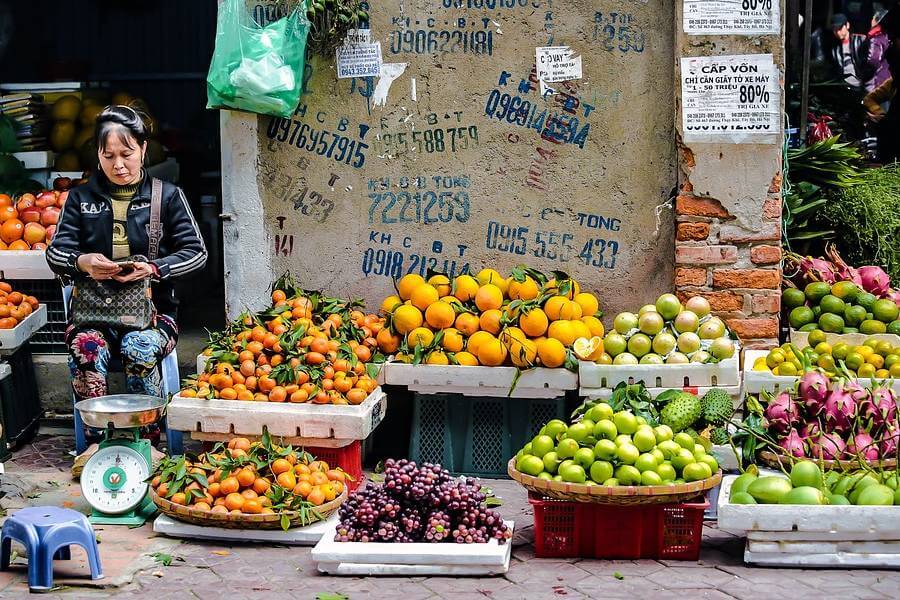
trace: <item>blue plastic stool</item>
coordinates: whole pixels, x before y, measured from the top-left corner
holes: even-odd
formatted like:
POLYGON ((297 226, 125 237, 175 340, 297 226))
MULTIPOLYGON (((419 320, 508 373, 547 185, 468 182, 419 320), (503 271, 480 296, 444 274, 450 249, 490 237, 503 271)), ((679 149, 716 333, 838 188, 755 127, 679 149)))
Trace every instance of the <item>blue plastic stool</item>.
POLYGON ((32 507, 18 510, 4 522, 0 536, 0 570, 7 570, 10 564, 11 544, 13 539, 25 546, 28 558, 28 582, 31 591, 45 591, 53 587, 53 559, 67 560, 71 558, 70 545, 74 544, 83 547, 87 552, 91 573, 91 578, 95 580, 103 578, 99 554, 95 534, 87 518, 83 514, 71 509, 52 507, 32 507))
MULTIPOLYGON (((180 378, 178 364, 177 349, 173 348, 171 352, 163 358, 161 363, 162 385, 162 393, 165 398, 171 393, 177 393, 180 388, 180 378)), ((167 430, 165 417, 160 422, 160 427, 166 434, 169 455, 178 455, 183 454, 183 432, 167 430)), ((74 414, 75 427, 76 454, 82 454, 87 447, 84 425, 78 412, 73 410, 74 414)), ((63 305, 67 316, 68 305, 72 290, 72 286, 65 286, 62 293, 63 297, 63 305)), ((73 404, 78 402, 73 392, 73 404)))

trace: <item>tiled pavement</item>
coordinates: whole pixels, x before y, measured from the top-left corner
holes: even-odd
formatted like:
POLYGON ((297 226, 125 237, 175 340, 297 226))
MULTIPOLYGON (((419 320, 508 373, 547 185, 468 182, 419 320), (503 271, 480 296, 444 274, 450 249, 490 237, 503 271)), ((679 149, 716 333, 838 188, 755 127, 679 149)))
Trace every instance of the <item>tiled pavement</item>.
MULTIPOLYGON (((413 578, 338 578, 318 575, 307 548, 252 544, 238 545, 180 541, 156 536, 148 525, 138 529, 103 527, 99 532, 106 579, 98 583, 107 587, 88 587, 89 581, 70 576, 88 572, 81 551, 75 552, 66 574, 59 565, 56 582, 64 586, 48 595, 55 598, 143 598, 164 599, 283 598, 314 599, 321 594, 342 594, 350 598, 456 599, 483 598, 498 600, 608 598, 696 598, 781 599, 820 596, 839 599, 900 598, 900 571, 770 569, 745 567, 742 562, 743 541, 712 526, 704 527, 704 546, 698 563, 653 560, 621 561, 534 559, 531 543, 533 538, 532 517, 524 492, 514 483, 497 481, 489 484, 504 501, 499 510, 517 523, 510 571, 504 577, 486 578, 417 577, 413 578), (172 556, 171 566, 158 565, 149 554, 161 552, 172 556)), ((0 489, 7 494, 0 502, 7 509, 39 504, 52 504, 86 508, 75 483, 68 477, 70 439, 44 437, 18 452, 0 481, 0 489)), ((0 573, 0 598, 19 598, 28 593, 22 566, 9 573, 0 573)))

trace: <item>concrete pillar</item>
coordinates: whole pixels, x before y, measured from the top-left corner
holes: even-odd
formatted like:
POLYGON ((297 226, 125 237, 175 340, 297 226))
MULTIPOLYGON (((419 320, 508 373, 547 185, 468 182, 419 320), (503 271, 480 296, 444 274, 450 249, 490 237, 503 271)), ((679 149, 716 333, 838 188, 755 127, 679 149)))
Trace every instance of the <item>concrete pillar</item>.
POLYGON ((782 134, 773 142, 762 144, 709 143, 683 143, 680 58, 690 57, 751 54, 770 54, 783 77, 780 83, 783 104, 784 42, 783 23, 780 35, 736 36, 687 36, 682 27, 682 2, 676 2, 675 82, 679 172, 678 193, 676 200, 675 287, 681 298, 699 294, 707 298, 715 310, 748 347, 766 347, 777 344, 780 306, 782 134))

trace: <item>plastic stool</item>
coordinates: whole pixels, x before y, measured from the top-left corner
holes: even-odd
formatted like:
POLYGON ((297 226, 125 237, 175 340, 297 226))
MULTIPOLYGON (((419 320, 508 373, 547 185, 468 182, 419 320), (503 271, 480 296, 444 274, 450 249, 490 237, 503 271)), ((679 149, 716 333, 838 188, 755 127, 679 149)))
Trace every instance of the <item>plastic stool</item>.
MULTIPOLYGON (((177 393, 180 388, 180 376, 178 366, 177 348, 173 348, 171 352, 163 358, 161 363, 162 393, 165 398, 171 393, 177 393)), ((168 450, 170 455, 179 455, 183 453, 183 434, 179 431, 171 431, 167 429, 165 416, 160 422, 160 427, 166 434, 168 450)), ((87 447, 84 425, 78 412, 73 409, 74 415, 75 427, 76 454, 82 454, 87 447)), ((72 286, 64 286, 63 291, 63 305, 67 316, 68 306, 72 291, 72 286)), ((73 392, 73 404, 78 402, 73 392)))
POLYGON ((53 587, 53 559, 68 560, 71 556, 69 547, 73 544, 83 547, 87 552, 91 573, 91 578, 95 580, 103 578, 95 534, 87 518, 82 514, 74 510, 55 507, 32 507, 18 510, 4 522, 0 536, 0 570, 7 570, 10 562, 12 540, 16 540, 25 546, 28 558, 28 579, 30 591, 45 591, 53 587))

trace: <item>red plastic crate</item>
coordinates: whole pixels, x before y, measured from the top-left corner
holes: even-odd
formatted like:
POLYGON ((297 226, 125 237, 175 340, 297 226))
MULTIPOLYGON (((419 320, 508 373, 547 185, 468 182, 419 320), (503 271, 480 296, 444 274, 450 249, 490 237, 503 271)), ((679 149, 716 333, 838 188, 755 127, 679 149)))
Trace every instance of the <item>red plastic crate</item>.
POLYGON ((692 503, 621 506, 563 501, 530 494, 529 501, 534 510, 535 534, 535 556, 543 558, 655 559, 698 560, 702 537, 703 517, 709 502, 692 503))
POLYGON ((361 444, 361 440, 356 440, 346 446, 338 448, 316 447, 306 447, 304 450, 320 460, 324 460, 332 468, 339 467, 345 471, 352 479, 347 486, 350 491, 354 491, 360 486, 364 479, 364 475, 362 467, 361 444))

